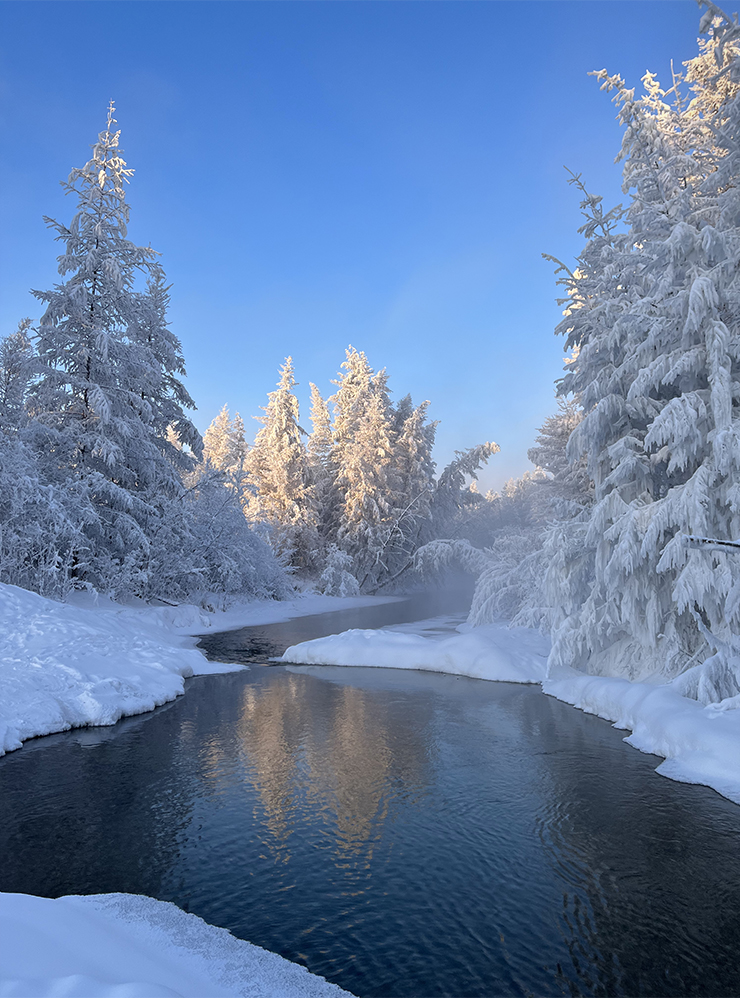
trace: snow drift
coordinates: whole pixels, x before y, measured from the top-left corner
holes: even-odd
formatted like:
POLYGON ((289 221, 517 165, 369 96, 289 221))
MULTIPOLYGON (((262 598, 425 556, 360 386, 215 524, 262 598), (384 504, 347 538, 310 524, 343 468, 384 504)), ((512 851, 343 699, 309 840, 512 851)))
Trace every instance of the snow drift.
POLYGON ((226 998, 232 996, 299 998, 353 998, 348 992, 273 953, 234 937, 226 929, 215 927, 173 905, 144 896, 120 894, 63 897, 55 900, 20 894, 0 894, 0 998, 170 998, 226 998))
POLYGON ((0 585, 0 754, 19 748, 25 739, 87 725, 111 725, 124 716, 145 712, 175 698, 184 691, 184 679, 193 675, 219 671, 233 671, 241 666, 212 665, 193 646, 192 639, 176 636, 171 624, 192 625, 193 614, 200 614, 194 607, 157 611, 148 616, 134 610, 94 610, 58 603, 14 586, 0 585))
POLYGON ((480 679, 529 683, 539 683, 545 678, 548 642, 540 633, 524 628, 509 628, 499 625, 488 625, 448 636, 435 638, 388 629, 372 630, 353 629, 342 633, 301 643, 287 649, 280 660, 284 663, 399 668, 438 672, 480 679))

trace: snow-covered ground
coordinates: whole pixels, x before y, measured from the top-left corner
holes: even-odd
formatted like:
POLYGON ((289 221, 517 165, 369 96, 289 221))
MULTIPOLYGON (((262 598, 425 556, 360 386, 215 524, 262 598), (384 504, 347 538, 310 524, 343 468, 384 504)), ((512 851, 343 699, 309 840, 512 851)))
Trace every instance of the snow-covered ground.
POLYGON ((202 655, 192 648, 193 641, 180 637, 155 616, 146 621, 134 617, 131 612, 103 612, 57 603, 20 588, 4 585, 0 586, 0 754, 18 748, 29 738, 79 726, 114 724, 121 716, 144 712, 174 698, 184 690, 184 678, 211 668, 202 655))
POLYGON ((543 692, 613 722, 615 727, 632 731, 625 740, 637 749, 665 757, 656 771, 677 781, 707 785, 740 805, 740 695, 706 707, 681 695, 671 684, 634 683, 623 679, 596 677, 561 669, 557 678, 546 678, 549 641, 536 631, 493 624, 472 629, 463 624, 456 633, 432 620, 417 624, 373 630, 353 630, 289 647, 281 658, 282 662, 306 665, 368 666, 436 671, 478 679, 542 684, 543 692))
POLYGON ((465 676, 478 679, 531 683, 537 683, 545 680, 548 642, 540 633, 524 628, 511 629, 496 625, 488 625, 450 634, 441 629, 435 632, 430 621, 416 625, 417 631, 413 634, 411 627, 370 630, 354 629, 338 634, 312 640, 288 648, 280 660, 285 663, 415 669, 465 676))
POLYGON ((0 998, 162 998, 172 996, 187 998, 221 998, 227 996, 260 996, 264 998, 353 998, 348 992, 273 953, 232 936, 227 930, 213 926, 173 905, 139 895, 119 894, 63 897, 55 900, 20 894, 0 894, 0 998))

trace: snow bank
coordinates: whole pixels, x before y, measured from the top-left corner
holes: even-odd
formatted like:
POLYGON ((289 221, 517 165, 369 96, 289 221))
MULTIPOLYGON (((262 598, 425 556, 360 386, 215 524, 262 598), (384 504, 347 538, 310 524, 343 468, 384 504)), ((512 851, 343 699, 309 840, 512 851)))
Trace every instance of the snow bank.
POLYGON ((305 642, 289 647, 278 661, 286 663, 347 666, 370 666, 386 668, 403 668, 465 676, 478 679, 527 683, 539 683, 545 678, 548 642, 541 634, 526 628, 510 628, 500 625, 486 625, 447 636, 427 637, 422 634, 390 629, 368 630, 354 629, 338 634, 305 642))
POLYGON ((707 785, 740 805, 740 709, 740 695, 706 706, 683 696, 669 684, 653 685, 620 679, 585 675, 573 671, 572 675, 543 682, 543 692, 613 722, 615 728, 632 730, 625 741, 639 750, 664 757, 665 761, 657 767, 657 772, 677 781, 707 785))
POLYGON ((0 998, 39 998, 45 996, 76 998, 164 998, 171 995, 186 998, 221 998, 225 996, 264 996, 270 998, 353 998, 347 992, 277 955, 232 936, 227 930, 212 926, 192 914, 187 914, 174 905, 142 896, 121 894, 63 897, 55 900, 20 894, 0 894, 0 998))
MULTIPOLYGON (((182 694, 186 677, 213 672, 234 671, 243 667, 211 664, 193 646, 193 640, 177 635, 164 615, 158 617, 125 608, 99 610, 58 603, 14 586, 0 584, 0 755, 17 748, 28 738, 86 725, 111 725, 123 716, 146 712, 182 694)), ((182 611, 192 625, 194 607, 182 611)))

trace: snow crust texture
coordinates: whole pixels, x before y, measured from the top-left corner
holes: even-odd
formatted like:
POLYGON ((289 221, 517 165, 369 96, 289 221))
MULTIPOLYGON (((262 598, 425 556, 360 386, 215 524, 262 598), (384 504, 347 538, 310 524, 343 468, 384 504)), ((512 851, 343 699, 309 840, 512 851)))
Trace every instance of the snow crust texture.
POLYGON ((0 998, 222 998, 233 996, 261 998, 353 998, 348 992, 271 952, 232 936, 229 931, 211 925, 173 905, 144 896, 121 894, 63 897, 55 900, 20 894, 0 894, 0 998))

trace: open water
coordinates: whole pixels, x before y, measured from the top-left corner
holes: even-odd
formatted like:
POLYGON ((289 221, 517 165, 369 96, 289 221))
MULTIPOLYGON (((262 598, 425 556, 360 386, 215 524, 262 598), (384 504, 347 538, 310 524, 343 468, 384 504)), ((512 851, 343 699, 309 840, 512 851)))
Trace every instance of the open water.
MULTIPOLYGON (((705 788, 676 784, 652 772, 658 759, 638 753, 607 723, 543 695, 539 688, 393 670, 252 665, 248 672, 190 680, 186 696, 151 713, 112 726, 40 738, 0 760, 0 890, 47 895, 124 891, 161 897, 299 963, 360 996, 394 998, 584 995, 625 996, 740 996, 740 808, 705 788)), ((416 605, 396 604, 266 626, 207 639, 211 655, 262 662, 296 640, 355 626, 375 626, 422 614, 416 605)))

